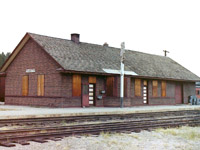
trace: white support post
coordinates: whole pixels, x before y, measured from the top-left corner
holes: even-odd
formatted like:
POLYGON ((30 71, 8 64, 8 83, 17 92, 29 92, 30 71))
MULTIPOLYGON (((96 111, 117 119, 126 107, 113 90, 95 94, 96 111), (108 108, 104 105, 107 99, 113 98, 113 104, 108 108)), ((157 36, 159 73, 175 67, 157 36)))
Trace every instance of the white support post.
POLYGON ((123 41, 121 44, 121 50, 120 54, 121 58, 121 66, 120 81, 120 106, 122 109, 123 105, 124 91, 124 58, 125 48, 125 44, 123 41))
POLYGON ((121 109, 123 106, 124 90, 124 65, 121 61, 121 68, 120 81, 120 102, 121 100, 120 105, 121 109))

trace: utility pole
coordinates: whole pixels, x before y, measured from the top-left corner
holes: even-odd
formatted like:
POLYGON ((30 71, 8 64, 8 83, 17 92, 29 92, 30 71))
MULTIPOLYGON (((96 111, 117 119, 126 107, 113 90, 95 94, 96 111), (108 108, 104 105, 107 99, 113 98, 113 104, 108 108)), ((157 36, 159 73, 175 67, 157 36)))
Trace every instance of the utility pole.
POLYGON ((163 50, 165 57, 168 55, 166 54, 170 52, 166 50, 165 50, 163 50))
POLYGON ((120 54, 121 58, 121 66, 120 81, 120 107, 123 108, 123 104, 124 92, 124 58, 125 48, 125 44, 123 41, 121 44, 121 50, 120 54))

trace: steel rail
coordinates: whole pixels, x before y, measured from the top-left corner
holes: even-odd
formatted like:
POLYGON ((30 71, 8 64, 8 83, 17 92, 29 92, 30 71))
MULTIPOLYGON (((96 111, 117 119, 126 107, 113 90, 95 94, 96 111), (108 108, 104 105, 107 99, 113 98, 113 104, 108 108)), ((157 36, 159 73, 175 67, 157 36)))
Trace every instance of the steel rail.
POLYGON ((184 125, 199 125, 200 123, 200 116, 198 117, 190 118, 184 117, 176 118, 172 118, 153 120, 130 121, 120 122, 108 123, 90 124, 80 125, 61 127, 55 127, 31 129, 27 130, 5 131, 0 133, 0 145, 7 146, 11 146, 15 145, 10 143, 28 143, 25 141, 30 140, 39 141, 44 142, 45 140, 46 139, 54 137, 61 137, 73 135, 88 134, 96 134, 102 132, 108 132, 129 131, 138 131, 146 129, 151 129, 161 127, 168 127, 184 125), (14 133, 18 133, 15 136, 14 133), (41 140, 36 140, 39 138, 41 140), (7 136, 6 134, 7 131, 7 136))
POLYGON ((184 111, 169 111, 159 112, 141 113, 122 114, 98 115, 93 115, 75 116, 56 117, 37 118, 32 118, 14 119, 1 119, 0 122, 0 127, 4 126, 15 125, 21 125, 40 124, 51 123, 66 122, 70 123, 73 122, 78 122, 104 120, 122 119, 139 118, 137 119, 144 118, 151 118, 158 117, 174 115, 173 116, 183 115, 194 114, 199 114, 200 116, 200 110, 186 110, 184 111))
MULTIPOLYGON (((185 120, 183 119, 189 120, 200 119, 200 115, 192 115, 188 116, 183 116, 175 117, 161 118, 148 119, 138 120, 125 120, 121 121, 107 122, 94 123, 90 123, 78 125, 72 125, 58 126, 48 127, 44 126, 44 127, 39 127, 39 128, 37 127, 25 129, 17 129, 17 132, 30 132, 30 130, 37 131, 37 130, 41 130, 45 127, 45 129, 52 130, 50 129, 54 130, 56 128, 60 128, 60 129, 64 128, 64 129, 68 128, 72 129, 74 128, 78 128, 79 126, 81 127, 86 125, 95 126, 99 124, 104 125, 123 124, 128 124, 126 123, 134 124, 138 123, 142 124, 143 122, 154 123, 160 121, 169 121, 171 122, 175 120, 176 122, 176 119, 180 119, 185 120)), ((14 130, 10 129, 12 130, 4 130, 0 131, 0 137, 3 134, 8 134, 8 133, 12 134, 15 133, 16 130, 14 130)))

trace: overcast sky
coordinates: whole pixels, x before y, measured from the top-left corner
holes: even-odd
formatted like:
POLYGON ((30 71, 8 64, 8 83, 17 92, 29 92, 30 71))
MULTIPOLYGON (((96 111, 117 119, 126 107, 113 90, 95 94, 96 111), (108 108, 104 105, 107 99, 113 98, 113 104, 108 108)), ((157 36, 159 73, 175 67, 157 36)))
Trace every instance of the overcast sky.
POLYGON ((124 40, 126 49, 128 49, 160 55, 164 55, 163 50, 167 50, 171 52, 167 55, 176 61, 199 76, 200 76, 200 0, 97 0, 25 0, 2 0, 0 3, 0 52, 12 52, 25 34, 27 32, 35 33, 45 35, 62 38, 70 39, 70 33, 80 33, 80 42, 87 42, 101 45, 106 42, 113 47, 119 47, 124 40))

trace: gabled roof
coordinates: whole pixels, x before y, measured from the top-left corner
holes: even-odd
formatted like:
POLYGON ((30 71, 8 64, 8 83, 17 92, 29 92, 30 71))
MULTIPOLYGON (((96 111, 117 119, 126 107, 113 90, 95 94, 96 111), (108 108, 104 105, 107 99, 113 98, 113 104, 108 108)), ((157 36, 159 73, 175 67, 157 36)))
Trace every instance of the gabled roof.
MULTIPOLYGON (((47 53, 67 71, 76 71, 81 72, 105 74, 114 70, 120 70, 120 49, 107 46, 103 46, 94 44, 85 43, 81 42, 77 44, 70 40, 63 39, 46 36, 36 34, 28 33, 27 35, 37 42, 47 53)), ((200 78, 176 62, 168 57, 149 54, 139 52, 131 50, 126 50, 125 55, 125 62, 124 60, 125 67, 125 71, 135 73, 136 76, 151 78, 159 78, 173 80, 198 81, 200 81, 200 78)), ((4 64, 1 71, 5 71, 9 64, 4 64)))

